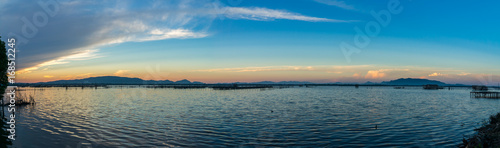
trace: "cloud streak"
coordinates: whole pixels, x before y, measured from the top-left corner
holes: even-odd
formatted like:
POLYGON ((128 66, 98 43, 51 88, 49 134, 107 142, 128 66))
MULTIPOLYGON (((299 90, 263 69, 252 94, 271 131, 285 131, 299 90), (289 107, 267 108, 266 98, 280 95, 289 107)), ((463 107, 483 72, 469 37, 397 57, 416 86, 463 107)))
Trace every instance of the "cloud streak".
POLYGON ((41 63, 32 67, 26 68, 18 72, 19 74, 28 73, 39 69, 43 67, 53 66, 54 65, 65 64, 70 62, 73 61, 88 60, 103 57, 96 54, 98 51, 98 50, 87 50, 85 51, 62 57, 52 60, 41 63))
POLYGON ((303 15, 286 11, 280 10, 276 10, 264 8, 255 7, 251 8, 233 7, 227 7, 225 13, 224 13, 226 17, 234 19, 244 19, 260 21, 270 21, 278 19, 293 20, 301 21, 318 22, 349 22, 351 21, 343 20, 338 20, 325 18, 313 17, 303 15))
POLYGON ((355 66, 272 66, 256 67, 252 67, 230 68, 209 69, 201 70, 196 70, 194 71, 203 72, 257 72, 276 71, 317 71, 331 73, 343 73, 344 71, 348 71, 360 68, 367 68, 371 66, 367 65, 357 65, 355 66))
POLYGON ((338 0, 313 0, 319 3, 328 5, 333 6, 339 7, 345 9, 351 10, 355 10, 354 6, 346 4, 344 1, 338 0))

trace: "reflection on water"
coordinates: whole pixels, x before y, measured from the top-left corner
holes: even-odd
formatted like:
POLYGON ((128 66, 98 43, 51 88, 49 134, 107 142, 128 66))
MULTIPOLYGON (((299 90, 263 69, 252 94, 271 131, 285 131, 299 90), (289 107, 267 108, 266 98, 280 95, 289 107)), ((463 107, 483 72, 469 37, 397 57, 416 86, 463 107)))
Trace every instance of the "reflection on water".
POLYGON ((7 137, 10 135, 10 132, 6 130, 9 129, 9 124, 7 124, 7 116, 4 115, 6 114, 0 113, 0 148, 5 148, 11 145, 12 145, 12 141, 7 137))
POLYGON ((82 146, 105 147, 170 146, 193 147, 222 146, 298 146, 321 147, 384 146, 409 146, 426 147, 430 146, 449 147, 457 145, 464 135, 472 134, 474 126, 489 115, 498 112, 500 107, 500 100, 488 99, 469 99, 469 90, 443 90, 395 89, 391 87, 327 87, 272 89, 263 91, 258 89, 246 90, 176 89, 130 88, 116 87, 107 89, 56 88, 34 89, 30 88, 24 93, 34 93, 37 98, 37 105, 19 108, 16 113, 16 139, 13 146, 22 147, 73 147, 82 146))

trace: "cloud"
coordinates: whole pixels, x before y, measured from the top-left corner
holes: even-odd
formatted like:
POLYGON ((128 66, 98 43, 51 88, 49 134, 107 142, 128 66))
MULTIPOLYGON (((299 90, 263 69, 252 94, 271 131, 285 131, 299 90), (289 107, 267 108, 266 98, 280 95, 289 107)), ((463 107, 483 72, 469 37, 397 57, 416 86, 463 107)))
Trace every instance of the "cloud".
POLYGON ((302 70, 306 70, 308 69, 302 66, 268 66, 266 67, 252 67, 234 68, 229 68, 211 69, 201 70, 197 70, 195 71, 204 72, 252 72, 271 71, 293 71, 302 70))
POLYGON ((300 21, 319 22, 348 22, 350 21, 343 20, 339 20, 323 18, 306 16, 299 14, 285 11, 281 10, 276 10, 264 8, 252 7, 254 8, 232 7, 227 7, 225 13, 224 13, 226 17, 236 19, 244 19, 262 21, 269 21, 277 19, 296 20, 300 21))
POLYGON ((134 40, 141 41, 145 41, 162 40, 174 38, 184 39, 187 38, 202 38, 208 36, 208 34, 204 33, 199 33, 193 32, 189 30, 183 29, 173 29, 164 30, 157 29, 150 31, 150 36, 138 39, 136 39, 134 40))
POLYGON ((208 69, 202 70, 196 70, 194 71, 203 72, 254 72, 273 71, 316 71, 330 73, 335 73, 337 74, 347 72, 361 68, 366 68, 371 66, 367 65, 345 66, 329 66, 321 65, 319 66, 273 66, 255 67, 251 67, 229 68, 208 69))
MULTIPOLYGON (((105 46, 127 42, 138 42, 179 38, 177 39, 199 38, 208 36, 203 29, 194 30, 195 25, 186 25, 184 21, 189 20, 192 16, 179 13, 170 14, 167 19, 159 19, 168 14, 168 7, 175 8, 183 2, 175 3, 165 4, 167 8, 158 13, 152 10, 133 10, 129 3, 124 1, 107 1, 101 4, 97 1, 73 2, 62 1, 59 6, 59 10, 56 16, 50 17, 47 26, 36 27, 38 33, 32 38, 28 38, 23 43, 19 38, 18 50, 20 51, 17 56, 19 61, 18 68, 26 72, 34 71, 46 66, 71 63, 70 62, 76 60, 85 60, 92 59, 92 57, 73 59, 76 56, 84 56, 84 53, 93 53, 94 58, 98 56, 97 49, 105 46)), ((9 22, 0 29, 0 34, 7 34, 11 31, 20 31, 12 33, 22 36, 21 27, 25 24, 18 18, 32 18, 33 14, 37 12, 43 12, 38 3, 23 3, 23 10, 17 9, 13 6, 22 2, 12 2, 7 6, 0 8, 10 12, 9 16, 1 15, 0 22, 9 22)))
POLYGON ((409 69, 394 68, 392 69, 385 69, 373 70, 369 70, 365 76, 365 79, 376 79, 383 78, 389 75, 395 77, 393 76, 404 75, 406 74, 400 74, 402 73, 407 73, 411 70, 409 69))
POLYGON ((354 73, 352 77, 357 79, 361 77, 361 75, 357 73, 354 73))
MULTIPOLYGON (((85 51, 62 57, 52 60, 41 63, 32 67, 26 68, 22 70, 18 71, 19 74, 28 73, 39 69, 43 67, 46 67, 54 65, 65 64, 71 62, 69 61, 87 60, 102 57, 95 54, 99 51, 97 50, 87 50, 85 51)), ((47 68, 43 69, 46 70, 47 70, 47 68)))
POLYGON ((42 76, 45 78, 51 78, 55 76, 47 75, 42 76))
POLYGON ((353 10, 355 9, 354 6, 346 4, 344 1, 336 0, 313 0, 319 3, 325 4, 327 5, 339 7, 344 9, 353 10))
MULTIPOLYGON (((478 74, 473 74, 458 70, 446 68, 425 67, 409 66, 395 66, 373 65, 348 65, 344 66, 340 65, 327 65, 293 66, 287 65, 289 66, 271 66, 249 67, 223 68, 196 70, 194 72, 207 72, 205 73, 196 73, 194 74, 207 75, 212 75, 206 73, 217 73, 217 75, 223 75, 228 78, 232 77, 236 77, 238 78, 244 76, 246 77, 255 75, 262 76, 262 73, 269 73, 273 80, 280 79, 280 80, 291 79, 302 81, 329 82, 358 83, 363 83, 367 81, 379 82, 403 78, 429 78, 429 75, 437 75, 432 77, 433 80, 437 80, 452 84, 456 83, 469 84, 496 84, 499 80, 500 76, 490 76, 478 74), (251 74, 253 73, 260 73, 258 74, 251 74)), ((267 79, 261 79, 262 81, 267 79)))
POLYGON ((19 19, 24 18, 32 22, 33 14, 40 12, 45 13, 38 3, 27 3, 19 1, 11 1, 0 4, 0 12, 9 12, 9 15, 0 15, 0 22, 10 22, 1 25, 0 34, 7 35, 11 32, 26 39, 19 42, 18 47, 19 52, 17 56, 19 61, 17 68, 26 71, 33 71, 45 66, 69 63, 73 60, 59 60, 74 54, 98 49, 106 46, 128 42, 140 42, 173 39, 181 39, 202 38, 210 36, 209 28, 214 20, 221 16, 230 19, 242 19, 260 21, 270 21, 280 19, 315 22, 348 22, 348 21, 308 16, 283 10, 277 10, 259 7, 230 7, 213 0, 199 0, 195 1, 189 0, 151 1, 120 1, 116 0, 104 1, 80 1, 58 0, 59 11, 53 17, 49 15, 47 25, 34 27, 37 31, 33 38, 24 37, 21 28, 26 23, 19 19))
POLYGON ((433 77, 438 76, 445 76, 445 74, 437 73, 433 73, 427 76, 433 77))
POLYGON ((92 73, 83 73, 85 74, 71 75, 63 76, 60 78, 67 80, 82 79, 91 77, 95 77, 99 75, 95 75, 92 73))
POLYGON ((283 72, 279 74, 284 77, 288 75, 293 77, 296 74, 304 75, 305 74, 313 78, 321 77, 322 78, 330 78, 332 82, 364 82, 369 81, 378 82, 392 80, 400 78, 427 78, 432 77, 432 79, 439 80, 448 83, 479 84, 495 84, 500 81, 500 76, 496 75, 489 76, 482 74, 475 74, 447 68, 422 67, 410 66, 395 66, 373 65, 348 65, 344 66, 340 65, 312 65, 310 66, 269 66, 253 67, 221 68, 211 69, 195 70, 195 72, 202 72, 217 73, 223 75, 229 75, 233 76, 242 74, 241 75, 249 76, 244 73, 265 72, 283 72))
POLYGON ((386 76, 386 74, 380 71, 368 71, 366 75, 365 76, 366 79, 375 79, 382 78, 386 76))
POLYGON ((496 86, 500 84, 500 75, 496 74, 488 74, 478 73, 474 74, 472 73, 468 73, 464 74, 464 71, 463 73, 449 74, 445 74, 434 76, 431 78, 438 80, 451 83, 471 84, 474 85, 485 85, 496 86))
POLYGON ((130 70, 118 70, 118 71, 113 74, 113 75, 123 77, 136 77, 135 75, 130 73, 130 70))

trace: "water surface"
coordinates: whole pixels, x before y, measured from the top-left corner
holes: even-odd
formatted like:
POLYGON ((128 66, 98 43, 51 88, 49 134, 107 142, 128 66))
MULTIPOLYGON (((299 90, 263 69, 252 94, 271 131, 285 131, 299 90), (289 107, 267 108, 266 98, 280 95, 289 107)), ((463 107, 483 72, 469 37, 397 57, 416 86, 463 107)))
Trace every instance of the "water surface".
POLYGON ((500 111, 500 99, 474 99, 469 97, 470 90, 463 89, 447 90, 423 90, 419 88, 395 89, 391 87, 361 87, 357 89, 353 87, 327 86, 310 88, 300 87, 282 89, 222 90, 200 89, 165 89, 114 87, 106 89, 80 88, 29 88, 23 93, 36 94, 37 105, 17 108, 16 140, 13 146, 20 147, 76 147, 80 146, 105 147, 185 147, 262 146, 345 147, 361 146, 366 147, 393 146, 416 147, 453 147, 460 143, 462 137, 473 133, 473 128, 490 115, 500 111))

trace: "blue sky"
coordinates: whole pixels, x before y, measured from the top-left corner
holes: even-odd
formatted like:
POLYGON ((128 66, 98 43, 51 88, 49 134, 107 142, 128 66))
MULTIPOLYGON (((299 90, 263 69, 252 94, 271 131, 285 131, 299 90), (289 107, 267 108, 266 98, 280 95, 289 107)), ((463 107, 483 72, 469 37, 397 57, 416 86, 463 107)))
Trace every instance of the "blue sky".
POLYGON ((52 17, 38 1, 28 2, 0 0, 0 34, 4 40, 11 34, 17 34, 16 38, 25 38, 28 42, 18 44, 18 67, 20 75, 18 82, 34 82, 81 78, 94 76, 111 75, 135 77, 146 79, 166 79, 175 80, 186 79, 212 83, 218 82, 253 81, 283 81, 288 80, 322 82, 348 82, 385 81, 402 77, 410 77, 434 79, 450 83, 481 84, 496 85, 500 80, 500 71, 497 67, 500 54, 499 45, 500 39, 499 20, 495 18, 500 12, 496 9, 500 2, 494 1, 477 1, 383 0, 378 1, 342 0, 215 0, 131 1, 63 1, 43 0, 39 2, 54 4, 59 8, 52 17), (364 30, 366 25, 376 21, 371 12, 388 11, 388 4, 399 3, 400 13, 392 14, 387 26, 381 26, 378 35, 368 37, 371 41, 357 53, 351 54, 348 61, 340 47, 342 42, 353 46, 356 35, 355 26, 364 30), (40 12, 46 14, 48 19, 46 24, 36 26, 37 32, 31 37, 23 36, 23 17, 32 22, 33 16, 40 12))

